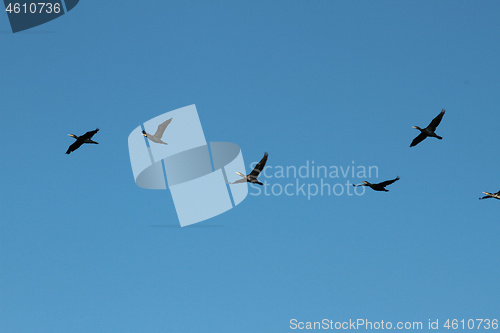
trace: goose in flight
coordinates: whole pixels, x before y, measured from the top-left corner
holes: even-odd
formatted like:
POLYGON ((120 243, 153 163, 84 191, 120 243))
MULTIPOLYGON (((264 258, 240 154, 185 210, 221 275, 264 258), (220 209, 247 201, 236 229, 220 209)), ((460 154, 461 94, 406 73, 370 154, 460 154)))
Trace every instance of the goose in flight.
POLYGON ((142 132, 144 136, 148 138, 150 141, 167 145, 167 143, 163 142, 161 139, 167 127, 170 123, 172 121, 172 117, 159 125, 157 129, 155 134, 153 135, 147 133, 143 130, 142 132))
POLYGON ((387 192, 388 191, 385 187, 395 182, 401 178, 398 176, 396 178, 392 180, 388 180, 380 183, 374 184, 372 184, 366 181, 363 181, 363 184, 357 185, 353 184, 354 187, 363 186, 368 186, 374 190, 377 191, 383 191, 387 192))
POLYGON ((99 130, 97 127, 96 130, 87 132, 83 135, 79 136, 77 136, 73 134, 67 134, 70 136, 76 139, 76 141, 71 145, 69 147, 66 153, 67 154, 69 154, 77 149, 83 144, 86 143, 97 144, 99 143, 92 140, 91 139, 99 130))
POLYGON ((490 198, 495 198, 500 200, 500 191, 499 191, 495 193, 483 192, 483 193, 487 195, 481 198, 478 199, 480 200, 490 198))
POLYGON ((264 185, 264 184, 258 181, 257 178, 262 170, 263 170, 267 161, 268 155, 266 151, 264 155, 264 156, 261 160, 255 167, 250 174, 246 175, 243 174, 239 172, 235 172, 243 178, 229 184, 246 183, 246 182, 255 183, 260 185, 264 185))
POLYGON ((410 147, 416 146, 419 143, 428 137, 435 137, 441 141, 442 137, 435 134, 434 132, 441 121, 444 114, 445 114, 445 110, 443 108, 439 115, 435 117, 427 127, 423 129, 417 126, 413 126, 413 128, 420 130, 422 132, 411 142, 410 147))

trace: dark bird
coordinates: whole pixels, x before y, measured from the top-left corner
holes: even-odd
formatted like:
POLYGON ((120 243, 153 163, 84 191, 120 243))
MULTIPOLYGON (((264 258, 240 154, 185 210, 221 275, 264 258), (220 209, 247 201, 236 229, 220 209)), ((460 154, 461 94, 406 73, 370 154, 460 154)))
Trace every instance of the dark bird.
POLYGON ((478 199, 480 200, 490 198, 495 198, 500 200, 500 191, 499 191, 495 193, 483 192, 483 193, 487 195, 481 198, 478 199))
POLYGON ((172 117, 159 125, 155 134, 153 135, 146 133, 144 130, 142 131, 143 135, 153 142, 167 145, 167 143, 163 142, 161 139, 167 127, 170 123, 172 121, 172 117))
POLYGON ((413 128, 420 130, 421 132, 412 142, 410 146, 411 147, 415 146, 422 141, 428 137, 434 137, 440 140, 443 138, 439 136, 434 133, 437 127, 440 123, 444 114, 445 114, 445 110, 443 108, 439 115, 435 117, 427 127, 423 129, 417 126, 413 126, 413 128))
POLYGON ((99 130, 97 127, 96 130, 87 132, 83 135, 81 136, 77 136, 73 134, 67 134, 70 136, 76 139, 76 141, 71 145, 69 147, 66 153, 67 154, 69 154, 77 149, 83 144, 86 143, 97 144, 99 143, 92 140, 91 139, 99 130))
POLYGON ((354 187, 363 186, 368 186, 374 190, 377 191, 383 191, 387 192, 388 190, 384 187, 391 184, 400 179, 400 178, 398 175, 396 178, 392 180, 388 180, 380 183, 374 184, 372 184, 366 181, 363 181, 363 184, 357 185, 353 184, 354 187))
POLYGON ((260 185, 264 185, 264 184, 258 181, 257 178, 262 170, 263 170, 267 161, 268 155, 266 151, 264 155, 264 156, 261 160, 255 167, 250 174, 246 175, 243 174, 239 172, 235 172, 240 176, 243 177, 243 178, 234 182, 229 184, 245 183, 246 182, 255 183, 260 185))

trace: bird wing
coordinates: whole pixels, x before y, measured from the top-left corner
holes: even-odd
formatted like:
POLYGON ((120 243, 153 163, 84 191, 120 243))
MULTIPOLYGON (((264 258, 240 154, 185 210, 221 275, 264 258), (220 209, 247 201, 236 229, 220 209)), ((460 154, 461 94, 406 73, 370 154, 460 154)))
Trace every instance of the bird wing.
POLYGON ((263 169, 267 161, 268 155, 268 154, 269 153, 265 152, 264 156, 261 160, 255 167, 250 174, 251 176, 256 177, 258 176, 263 169))
POLYGON ((87 139, 91 139, 99 130, 97 127, 96 130, 92 131, 89 131, 85 133, 85 134, 78 138, 82 140, 82 142, 86 140, 87 139))
POLYGON ((243 179, 240 179, 232 183, 229 184, 231 184, 246 183, 247 181, 247 179, 245 178, 241 178, 243 179))
POLYGON ((156 138, 161 139, 163 135, 165 130, 172 120, 172 118, 169 119, 159 125, 155 134, 154 135, 156 138))
POLYGON ((66 153, 67 154, 69 154, 79 148, 83 143, 83 141, 77 140, 71 145, 70 145, 66 153))
POLYGON ((422 132, 415 138, 414 139, 410 145, 410 147, 416 146, 419 143, 424 140, 427 136, 424 132, 422 132))
POLYGON ((434 132, 435 131, 437 127, 440 123, 442 119, 444 114, 445 114, 445 110, 443 108, 439 115, 434 118, 431 122, 427 128, 434 132))
POLYGON ((377 185, 381 185, 380 186, 384 187, 391 184, 400 179, 400 178, 398 175, 396 178, 392 180, 388 180, 380 183, 377 185))

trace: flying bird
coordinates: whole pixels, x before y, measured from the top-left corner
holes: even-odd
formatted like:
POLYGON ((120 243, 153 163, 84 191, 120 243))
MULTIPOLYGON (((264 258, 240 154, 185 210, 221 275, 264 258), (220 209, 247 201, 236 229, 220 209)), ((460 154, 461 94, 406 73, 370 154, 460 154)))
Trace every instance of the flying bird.
POLYGON ((264 184, 258 181, 257 178, 262 170, 263 170, 267 161, 268 155, 266 151, 264 155, 264 156, 261 160, 255 167, 250 174, 246 175, 243 174, 239 172, 235 172, 240 176, 243 177, 243 178, 229 184, 246 183, 246 182, 255 183, 260 185, 264 185, 264 184))
POLYGON ((500 200, 500 191, 499 191, 495 193, 483 192, 483 193, 487 195, 481 198, 478 199, 480 200, 490 198, 495 198, 500 200))
POLYGON ((73 134, 67 134, 70 136, 76 139, 76 141, 71 145, 69 147, 66 153, 67 154, 69 154, 77 149, 83 144, 86 143, 97 144, 99 143, 92 140, 91 139, 99 130, 97 127, 96 130, 87 132, 83 135, 81 136, 77 136, 73 134))
POLYGON ((413 128, 420 130, 422 132, 411 142, 410 147, 416 146, 419 143, 428 137, 435 137, 441 141, 442 137, 435 134, 434 132, 441 121, 444 114, 445 114, 445 110, 443 108, 439 115, 435 117, 427 127, 423 129, 417 126, 413 126, 413 128))
POLYGON ((170 123, 172 121, 172 117, 159 125, 157 129, 155 134, 153 135, 147 133, 143 130, 142 132, 144 136, 148 138, 150 141, 167 145, 167 143, 163 142, 161 139, 167 127, 170 123))
POLYGON ((388 191, 385 187, 395 182, 401 178, 398 176, 396 178, 392 180, 388 180, 380 183, 374 184, 372 184, 366 181, 363 181, 363 184, 357 185, 353 184, 354 187, 363 186, 368 186, 374 190, 377 191, 383 191, 387 192, 388 191))

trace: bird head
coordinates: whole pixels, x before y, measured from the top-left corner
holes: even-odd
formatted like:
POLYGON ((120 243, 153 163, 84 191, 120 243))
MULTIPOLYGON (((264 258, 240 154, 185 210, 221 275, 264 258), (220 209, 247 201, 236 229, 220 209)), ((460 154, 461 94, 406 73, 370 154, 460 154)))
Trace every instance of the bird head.
POLYGON ((70 136, 76 139, 78 138, 76 135, 72 134, 68 134, 68 136, 70 136))
POLYGON ((236 174, 240 175, 242 177, 247 177, 245 175, 239 172, 236 172, 236 174))
POLYGON ((414 128, 419 130, 423 130, 418 126, 411 126, 414 128))
POLYGON ((370 183, 366 181, 364 181, 362 182, 366 185, 369 185, 370 183))
POLYGON ((143 129, 142 134, 142 135, 146 137, 147 135, 147 134, 143 129))

